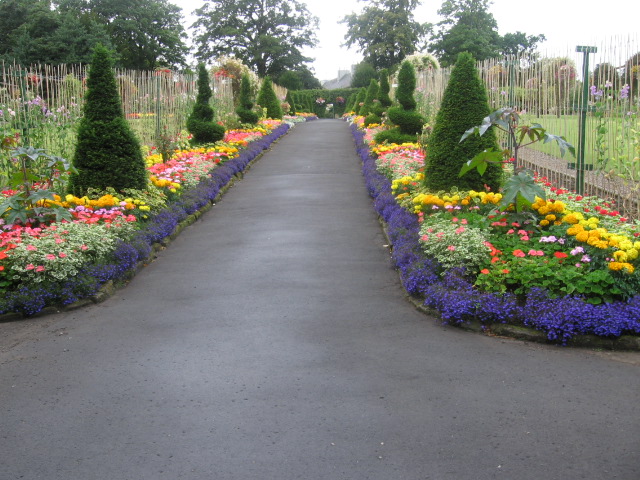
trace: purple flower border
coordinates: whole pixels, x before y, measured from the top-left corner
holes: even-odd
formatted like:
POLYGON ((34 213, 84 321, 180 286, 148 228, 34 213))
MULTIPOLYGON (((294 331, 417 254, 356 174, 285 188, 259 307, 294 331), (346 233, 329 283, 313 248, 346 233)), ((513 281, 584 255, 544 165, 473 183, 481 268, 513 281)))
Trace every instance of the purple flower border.
POLYGON ((471 283, 462 276, 460 270, 452 269, 441 276, 442 268, 435 260, 426 257, 420 248, 417 216, 410 213, 399 205, 392 194, 389 180, 376 170, 375 160, 364 141, 364 133, 352 124, 352 130, 358 155, 362 162, 362 169, 368 191, 373 200, 375 210, 387 226, 387 234, 392 245, 392 254, 404 288, 410 295, 424 300, 424 305, 439 312, 444 323, 459 324, 476 320, 487 326, 493 323, 506 323, 531 327, 544 332, 550 341, 565 344, 573 337, 581 335, 591 335, 614 338, 625 334, 640 335, 640 294, 629 300, 597 305, 588 304, 578 297, 568 296, 551 299, 543 289, 532 289, 523 305, 519 304, 514 295, 483 292, 476 290, 471 283))
POLYGON ((60 283, 35 286, 25 286, 9 293, 4 299, 0 300, 0 314, 18 313, 24 316, 32 316, 39 313, 47 307, 68 306, 86 298, 95 297, 107 282, 129 279, 134 275, 141 263, 148 260, 152 254, 154 245, 164 241, 174 233, 181 222, 185 221, 188 217, 214 201, 224 187, 237 175, 242 172, 275 141, 289 131, 291 125, 284 123, 269 134, 251 143, 235 158, 228 161, 211 171, 211 177, 202 181, 195 187, 183 193, 178 200, 156 214, 128 241, 119 243, 111 256, 110 261, 105 263, 86 265, 75 278, 60 283))

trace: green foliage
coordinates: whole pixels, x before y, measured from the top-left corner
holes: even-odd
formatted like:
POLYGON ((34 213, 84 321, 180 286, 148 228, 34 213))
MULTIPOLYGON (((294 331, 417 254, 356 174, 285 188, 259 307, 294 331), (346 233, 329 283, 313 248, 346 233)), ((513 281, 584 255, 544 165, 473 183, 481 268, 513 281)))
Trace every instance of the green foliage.
POLYGON ((367 89, 363 87, 358 91, 354 108, 356 115, 358 115, 361 110, 362 106, 364 105, 364 101, 366 97, 367 89))
POLYGON ((52 2, 45 0, 8 0, 0 3, 0 56, 9 61, 25 64, 34 63, 59 64, 70 63, 88 63, 91 59, 93 48, 99 43, 114 49, 116 64, 120 67, 134 69, 153 69, 158 66, 184 66, 188 49, 185 42, 186 34, 181 23, 180 8, 164 0, 67 0, 52 2))
POLYGON ((217 124, 213 121, 214 115, 214 110, 209 104, 212 94, 211 88, 209 82, 209 76, 204 64, 198 64, 198 92, 195 104, 186 124, 188 130, 193 136, 192 142, 195 144, 212 143, 221 140, 224 136, 225 130, 223 126, 217 124))
POLYGON ((416 135, 407 134, 402 132, 399 128, 392 128, 394 129, 384 130, 376 134, 374 139, 376 143, 392 143, 399 144, 416 141, 416 135))
POLYGON ((223 55, 233 56, 252 68, 261 78, 270 75, 275 77, 288 70, 296 70, 311 59, 302 54, 303 47, 314 47, 317 43, 315 32, 318 27, 318 19, 310 14, 305 4, 296 0, 240 0, 238 1, 225 1, 207 2, 195 12, 198 18, 194 24, 197 50, 196 57, 202 60, 214 59, 223 55))
POLYGON ((416 86, 416 78, 414 66, 409 62, 403 62, 398 73, 398 86, 395 95, 396 99, 405 110, 415 110, 416 106, 416 102, 414 97, 414 93, 416 86))
POLYGON ((363 106, 359 109, 359 115, 365 116, 369 115, 374 107, 374 101, 376 101, 378 96, 379 86, 375 79, 371 79, 370 83, 367 89, 365 97, 363 106))
POLYGON ((253 110, 254 104, 252 96, 251 83, 248 75, 246 74, 242 76, 240 92, 238 106, 236 110, 241 122, 247 124, 256 124, 259 118, 257 113, 253 110))
POLYGON ((283 115, 281 104, 275 93, 271 79, 267 75, 263 80, 257 100, 257 102, 262 108, 266 108, 267 117, 273 119, 282 119, 283 115))
MULTIPOLYGON (((340 21, 347 24, 346 47, 356 46, 359 51, 363 53, 365 60, 375 68, 390 68, 399 63, 409 54, 416 50, 421 48, 421 42, 425 36, 426 30, 424 26, 414 20, 413 12, 420 2, 416 0, 377 0, 366 6, 360 14, 351 13, 340 21)), ((367 86, 369 82, 364 83, 352 83, 353 87, 367 86)))
POLYGON ((382 120, 380 116, 374 113, 371 113, 365 117, 364 124, 364 125, 368 127, 372 124, 381 124, 382 120))
POLYGON ((366 88, 369 86, 372 79, 377 79, 378 75, 374 67, 370 64, 365 62, 361 62, 355 67, 353 75, 351 81, 351 88, 366 88))
POLYGON ((501 38, 500 43, 501 54, 505 56, 510 55, 518 56, 527 55, 532 55, 537 48, 539 43, 543 42, 547 39, 544 34, 536 35, 527 35, 522 32, 518 31, 514 33, 507 33, 501 38))
POLYGON ((471 125, 476 125, 489 115, 489 109, 486 92, 478 75, 473 57, 467 53, 460 53, 444 93, 427 149, 427 162, 425 170, 425 186, 431 191, 449 191, 453 188, 483 191, 485 184, 495 191, 500 187, 502 176, 502 167, 498 164, 489 165, 483 177, 477 172, 471 172, 460 179, 458 175, 464 163, 485 150, 498 150, 495 132, 490 128, 482 137, 474 136, 461 143, 459 139, 471 125))
POLYGON ((0 216, 6 224, 15 224, 20 223, 25 225, 29 222, 34 226, 51 221, 72 220, 72 216, 67 209, 51 205, 47 201, 54 200, 54 194, 51 188, 56 183, 60 183, 68 174, 77 171, 65 159, 47 154, 44 150, 31 147, 20 147, 12 150, 11 155, 18 167, 13 176, 9 178, 8 186, 16 192, 8 197, 0 204, 0 216), (40 185, 37 189, 33 188, 36 184, 40 185))
POLYGON ((468 52, 479 61, 499 56, 501 45, 501 39, 495 19, 489 11, 489 0, 445 0, 437 13, 445 19, 438 24, 439 31, 431 38, 430 51, 435 53, 443 67, 447 67, 453 64, 460 52, 468 52))
POLYGON ((425 120, 419 113, 415 111, 416 105, 414 94, 416 83, 415 71, 413 65, 408 61, 404 61, 401 66, 398 75, 398 86, 396 92, 396 99, 400 105, 388 109, 387 114, 391 122, 399 127, 401 134, 408 135, 414 136, 412 141, 416 141, 416 135, 422 131, 425 120))
POLYGON ((389 79, 389 74, 387 69, 380 70, 379 79, 379 92, 378 99, 382 108, 385 109, 392 105, 392 101, 389 95, 390 90, 389 79))
POLYGON ((289 90, 302 90, 303 86, 302 78, 298 72, 288 70, 284 72, 277 77, 277 84, 289 90))
POLYGON ((84 109, 84 116, 79 124, 76 149, 72 164, 78 172, 71 175, 69 189, 71 193, 81 196, 90 188, 102 189, 112 187, 118 190, 126 188, 144 189, 148 183, 146 167, 141 151, 140 144, 125 119, 109 53, 105 47, 97 46, 89 70, 87 82, 87 91, 84 109))
MULTIPOLYGON (((513 151, 484 150, 462 166, 459 175, 461 177, 475 168, 481 177, 490 165, 499 165, 505 156, 512 157, 517 169, 518 163, 519 149, 540 141, 544 143, 556 142, 563 157, 567 150, 575 157, 575 148, 563 137, 550 134, 539 124, 535 123, 531 125, 520 125, 520 116, 514 108, 502 108, 485 117, 480 125, 469 129, 461 136, 460 143, 472 135, 481 136, 494 126, 508 134, 513 151)), ((532 205, 536 196, 544 199, 546 195, 544 189, 534 181, 533 173, 527 171, 519 171, 509 178, 503 188, 502 206, 508 207, 512 203, 515 207, 516 212, 521 212, 532 205)))

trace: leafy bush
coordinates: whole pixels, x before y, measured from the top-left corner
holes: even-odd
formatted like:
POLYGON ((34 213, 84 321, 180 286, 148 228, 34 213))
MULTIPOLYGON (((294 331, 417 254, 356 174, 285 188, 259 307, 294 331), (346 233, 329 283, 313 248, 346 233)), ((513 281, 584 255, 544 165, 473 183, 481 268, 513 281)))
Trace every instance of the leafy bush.
POLYGON ((363 104, 359 111, 359 115, 365 116, 369 115, 374 107, 374 103, 378 96, 379 87, 378 83, 375 79, 371 79, 369 86, 368 86, 363 104))
POLYGON ((258 97, 257 102, 261 107, 266 109, 266 114, 268 118, 275 119, 282 119, 283 114, 280 102, 275 93, 271 79, 267 76, 263 80, 258 97))
POLYGON ((146 169, 140 145, 124 116, 109 51, 99 44, 95 49, 87 80, 87 91, 83 117, 79 124, 76 150, 73 160, 73 165, 77 171, 70 176, 69 191, 77 195, 82 195, 90 188, 102 189, 112 187, 117 189, 130 188, 144 189, 148 182, 146 169))
POLYGON ((473 57, 468 53, 461 53, 454 67, 448 84, 445 90, 427 150, 427 165, 425 171, 425 185, 431 191, 449 191, 454 187, 469 190, 484 190, 485 184, 495 191, 499 189, 502 178, 502 165, 494 164, 489 166, 483 176, 474 171, 460 178, 459 173, 463 165, 477 154, 487 149, 498 149, 495 133, 492 128, 481 137, 477 136, 471 137, 461 143, 460 138, 470 126, 481 124, 483 118, 490 114, 486 92, 478 75, 473 57))
POLYGON ((247 124, 256 124, 259 118, 257 113, 253 111, 254 104, 252 96, 250 79, 248 75, 244 74, 242 77, 238 106, 236 110, 241 122, 247 124))
POLYGON ((209 76, 204 64, 198 64, 198 94, 191 114, 187 120, 187 129, 193 136, 192 142, 195 144, 212 143, 222 140, 224 136, 225 128, 213 121, 214 115, 214 111, 209 103, 212 93, 209 82, 209 76))

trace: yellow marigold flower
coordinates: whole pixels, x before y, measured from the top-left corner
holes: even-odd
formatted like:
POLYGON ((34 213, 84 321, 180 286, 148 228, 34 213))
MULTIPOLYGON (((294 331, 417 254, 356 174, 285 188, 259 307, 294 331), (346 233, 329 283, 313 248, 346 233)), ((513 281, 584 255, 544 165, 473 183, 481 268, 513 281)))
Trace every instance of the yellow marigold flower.
POLYGON ((550 210, 549 209, 545 204, 544 206, 542 206, 538 209, 538 213, 541 215, 546 215, 548 214, 550 210))
POLYGON ((603 233, 600 229, 596 229, 594 230, 587 231, 590 238, 600 239, 603 233))
POLYGON ((557 219, 556 215, 550 214, 545 217, 545 218, 547 221, 552 222, 556 220, 557 219))
POLYGON ((588 242, 589 240, 589 236, 588 232, 584 231, 580 232, 578 232, 575 239, 581 242, 588 242))
POLYGON ((563 217, 563 221, 570 224, 575 224, 579 222, 579 220, 574 212, 569 214, 563 217))
POLYGON ((597 248, 603 249, 607 249, 609 246, 608 242, 604 240, 600 240, 596 242, 595 242, 593 246, 597 248))
POLYGON ((544 226, 548 226, 549 225, 549 221, 545 219, 544 219, 542 220, 541 220, 539 224, 544 227, 544 226))
POLYGON ((639 251, 637 249, 633 248, 630 249, 626 251, 628 259, 632 261, 637 259, 639 255, 639 251))
POLYGON ((142 211, 149 211, 152 209, 149 206, 143 205, 138 208, 142 211))
POLYGON ((613 257, 614 257, 616 261, 621 262, 626 262, 628 258, 627 259, 627 255, 624 251, 618 250, 613 253, 613 257))

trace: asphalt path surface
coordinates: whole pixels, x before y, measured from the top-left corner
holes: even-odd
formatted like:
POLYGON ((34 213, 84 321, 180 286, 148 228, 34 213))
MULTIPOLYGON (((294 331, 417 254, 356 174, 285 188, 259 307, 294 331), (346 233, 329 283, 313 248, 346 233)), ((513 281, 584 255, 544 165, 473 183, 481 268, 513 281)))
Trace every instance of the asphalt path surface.
POLYGON ((66 480, 322 480, 599 479, 638 480, 640 476, 640 367, 637 354, 613 355, 485 337, 443 325, 419 312, 405 299, 363 180, 348 125, 335 119, 298 125, 265 154, 213 209, 185 231, 156 260, 104 303, 64 314, 0 324, 0 479, 66 480))

